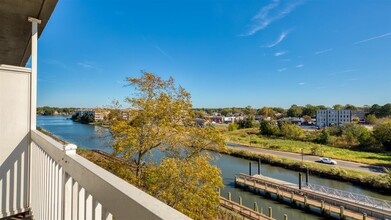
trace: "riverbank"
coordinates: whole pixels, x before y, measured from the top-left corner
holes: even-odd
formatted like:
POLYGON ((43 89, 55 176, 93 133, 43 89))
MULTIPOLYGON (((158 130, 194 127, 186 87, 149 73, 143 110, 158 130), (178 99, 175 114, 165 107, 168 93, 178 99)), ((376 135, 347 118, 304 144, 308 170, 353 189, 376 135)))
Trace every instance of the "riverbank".
POLYGON ((249 129, 243 129, 232 131, 223 130, 221 131, 227 142, 230 142, 241 145, 245 145, 258 148, 297 153, 302 153, 315 156, 326 157, 371 165, 380 166, 391 168, 391 152, 381 153, 354 150, 336 147, 310 142, 294 140, 290 140, 281 138, 275 138, 258 135, 260 129, 254 128, 249 129))
POLYGON ((303 162, 295 160, 257 153, 254 153, 242 150, 236 150, 227 148, 225 149, 209 149, 209 150, 228 155, 242 158, 250 160, 257 161, 260 159, 262 163, 266 163, 272 165, 281 167, 292 170, 303 172, 310 171, 312 175, 316 175, 327 178, 342 181, 349 182, 353 184, 373 190, 380 191, 387 195, 391 195, 391 173, 385 174, 387 175, 372 174, 365 172, 358 171, 335 167, 331 167, 328 165, 318 164, 310 162, 303 162))

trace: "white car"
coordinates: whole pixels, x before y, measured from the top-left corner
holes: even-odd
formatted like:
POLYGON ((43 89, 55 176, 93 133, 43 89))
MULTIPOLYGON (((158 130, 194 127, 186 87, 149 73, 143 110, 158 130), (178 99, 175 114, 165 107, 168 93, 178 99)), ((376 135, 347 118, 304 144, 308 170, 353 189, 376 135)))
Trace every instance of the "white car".
POLYGON ((338 163, 336 161, 329 158, 320 158, 318 161, 318 162, 328 164, 335 165, 338 163))

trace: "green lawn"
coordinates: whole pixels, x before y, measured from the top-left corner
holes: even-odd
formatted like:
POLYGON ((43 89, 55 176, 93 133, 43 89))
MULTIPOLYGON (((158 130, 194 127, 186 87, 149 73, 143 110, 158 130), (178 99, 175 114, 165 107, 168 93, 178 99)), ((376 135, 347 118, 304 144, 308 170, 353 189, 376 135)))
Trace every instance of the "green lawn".
POLYGON ((223 131, 223 135, 225 136, 227 142, 231 142, 244 145, 268 149, 291 152, 300 153, 303 148, 304 153, 307 154, 315 155, 343 160, 351 161, 374 165, 379 165, 384 166, 391 167, 391 152, 386 153, 382 153, 364 152, 318 144, 310 142, 306 142, 293 140, 289 140, 280 138, 274 138, 256 135, 258 129, 240 129, 242 130, 230 131, 223 131))

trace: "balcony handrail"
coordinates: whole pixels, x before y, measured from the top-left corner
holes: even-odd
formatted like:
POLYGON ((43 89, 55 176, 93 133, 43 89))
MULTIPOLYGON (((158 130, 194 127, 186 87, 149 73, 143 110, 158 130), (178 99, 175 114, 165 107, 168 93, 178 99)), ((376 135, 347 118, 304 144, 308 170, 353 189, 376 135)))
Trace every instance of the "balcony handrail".
POLYGON ((52 138, 35 129, 31 134, 32 141, 49 155, 55 161, 62 167, 63 171, 72 177, 76 181, 101 204, 103 208, 109 212, 117 219, 190 219, 190 218, 141 190, 86 159, 75 153, 67 153, 66 150, 75 151, 67 145, 63 145, 52 138))

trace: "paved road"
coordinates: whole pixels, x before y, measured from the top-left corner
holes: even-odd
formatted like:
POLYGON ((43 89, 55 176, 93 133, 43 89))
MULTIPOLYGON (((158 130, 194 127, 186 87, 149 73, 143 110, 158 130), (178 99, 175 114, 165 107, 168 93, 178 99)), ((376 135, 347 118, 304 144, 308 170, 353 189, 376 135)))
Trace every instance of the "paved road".
MULTIPOLYGON (((248 152, 258 153, 277 156, 285 158, 293 159, 301 161, 302 159, 302 154, 288 152, 271 150, 247 146, 239 145, 231 143, 227 143, 227 147, 232 149, 250 151, 248 152)), ((338 166, 344 168, 362 171, 364 172, 379 173, 383 173, 384 171, 382 167, 365 164, 333 159, 337 161, 337 165, 330 165, 330 167, 334 166, 338 166)), ((309 162, 316 162, 319 158, 318 156, 306 155, 304 155, 304 161, 309 162)))

